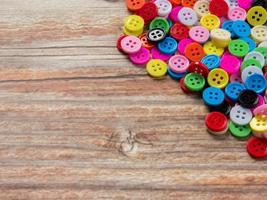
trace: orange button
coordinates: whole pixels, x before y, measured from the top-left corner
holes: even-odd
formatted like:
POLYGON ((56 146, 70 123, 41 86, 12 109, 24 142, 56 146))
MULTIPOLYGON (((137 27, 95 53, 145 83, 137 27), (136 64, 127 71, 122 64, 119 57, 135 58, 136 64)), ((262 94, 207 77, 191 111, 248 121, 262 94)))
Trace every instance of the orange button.
POLYGON ((173 6, 177 6, 181 4, 181 0, 169 0, 173 6))
POLYGON ((183 0, 181 1, 182 5, 182 6, 187 7, 193 8, 193 7, 197 0, 183 0))
POLYGON ((194 42, 189 44, 188 44, 185 49, 185 56, 192 61, 197 62, 201 61, 201 60, 205 55, 205 53, 202 46, 199 44, 194 42))
POLYGON ((132 11, 136 11, 142 8, 145 3, 146 3, 145 0, 125 0, 125 3, 128 9, 132 11))
POLYGON ((142 46, 147 49, 151 50, 155 45, 149 42, 147 39, 146 33, 145 33, 140 36, 139 37, 142 43, 142 46))

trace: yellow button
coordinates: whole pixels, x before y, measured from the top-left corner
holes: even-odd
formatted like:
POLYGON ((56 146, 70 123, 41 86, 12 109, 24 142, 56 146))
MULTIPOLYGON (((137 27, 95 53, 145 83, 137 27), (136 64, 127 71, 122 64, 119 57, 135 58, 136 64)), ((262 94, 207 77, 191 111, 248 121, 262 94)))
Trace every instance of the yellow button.
POLYGON ((222 89, 222 88, 226 87, 227 83, 228 85, 229 77, 226 71, 222 69, 218 68, 215 69, 211 70, 208 75, 207 79, 210 86, 222 89))
POLYGON ((231 40, 231 33, 229 31, 222 29, 217 28, 212 30, 211 29, 210 36, 212 41, 214 45, 216 45, 218 47, 224 48, 228 46, 228 45, 231 40))
POLYGON ((220 19, 215 15, 211 14, 208 14, 204 15, 202 18, 201 16, 200 24, 205 27, 209 30, 216 29, 214 28, 219 28, 220 24, 220 19))
POLYGON ((207 14, 209 14, 209 1, 207 0, 199 0, 201 1, 197 1, 194 6, 193 8, 199 17, 201 17, 207 14))
POLYGON ((250 126, 252 130, 258 133, 263 133, 267 132, 267 115, 258 115, 254 117, 253 117, 250 123, 250 126))
POLYGON ((267 40, 267 27, 263 25, 259 25, 254 27, 251 29, 251 35, 254 40, 256 40, 257 43, 259 43, 267 40))
POLYGON ((218 56, 221 56, 223 54, 224 50, 224 48, 217 47, 212 41, 208 41, 210 42, 205 43, 203 47, 205 54, 210 55, 210 54, 214 54, 218 56))
POLYGON ((266 9, 265 9, 261 6, 256 6, 251 8, 250 8, 247 14, 247 19, 248 23, 252 25, 253 26, 261 25, 265 24, 265 23, 267 20, 267 13, 266 9))
POLYGON ((167 73, 167 64, 161 60, 159 59, 152 59, 147 63, 146 67, 147 73, 151 76, 155 78, 159 78, 163 76, 167 73))
POLYGON ((128 31, 133 32, 138 32, 144 28, 144 22, 143 18, 137 15, 130 15, 124 19, 124 26, 128 31))
POLYGON ((143 29, 141 29, 141 30, 136 32, 130 31, 124 27, 123 28, 123 33, 126 35, 132 35, 137 37, 141 35, 143 33, 143 29))

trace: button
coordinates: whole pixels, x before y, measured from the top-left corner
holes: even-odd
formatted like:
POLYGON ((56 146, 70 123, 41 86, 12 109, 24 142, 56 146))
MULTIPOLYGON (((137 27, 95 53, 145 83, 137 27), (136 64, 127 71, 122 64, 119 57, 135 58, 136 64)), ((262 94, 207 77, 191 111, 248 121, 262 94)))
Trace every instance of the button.
POLYGON ((242 57, 246 55, 249 51, 249 45, 244 41, 240 39, 236 39, 238 40, 232 40, 229 44, 228 49, 230 53, 238 57, 242 57))
POLYGON ((172 9, 172 4, 167 0, 157 0, 154 2, 158 9, 158 15, 162 17, 168 16, 172 9))
POLYGON ((192 27, 189 32, 189 35, 192 40, 199 43, 205 43, 209 38, 209 30, 201 26, 194 26, 196 27, 192 27))
POLYGON ((214 14, 219 17, 221 17, 227 15, 229 8, 228 4, 223 0, 211 0, 210 2, 209 9, 210 13, 214 14))
POLYGON ((239 20, 245 21, 247 16, 246 13, 246 11, 242 8, 238 7, 234 7, 230 9, 228 13, 228 17, 229 19, 234 21, 239 20))
POLYGON ((264 41, 262 42, 257 46, 260 47, 267 47, 267 41, 264 41))
POLYGON ((251 66, 255 66, 259 68, 260 70, 262 67, 259 61, 255 59, 251 58, 249 59, 248 59, 242 62, 241 67, 241 71, 242 71, 247 67, 251 66))
POLYGON ((117 48, 120 52, 124 53, 122 48, 121 45, 121 40, 126 37, 126 35, 122 35, 118 37, 120 38, 117 39, 117 44, 116 42, 117 46, 117 48))
POLYGON ((252 38, 256 40, 257 43, 262 42, 267 40, 267 27, 262 25, 258 25, 260 26, 256 26, 252 28, 251 32, 252 38))
POLYGON ((150 23, 157 15, 157 8, 155 4, 151 2, 147 2, 140 10, 138 10, 136 14, 143 18, 145 23, 146 24, 150 23))
POLYGON ((209 74, 208 73, 208 77, 207 79, 210 86, 222 89, 223 88, 225 88, 228 83, 229 79, 228 75, 223 69, 219 69, 217 68, 212 70, 211 70, 209 74))
POLYGON ((209 87, 207 88, 203 91, 202 96, 204 103, 208 106, 217 106, 221 105, 224 101, 224 94, 220 89, 213 87, 209 87))
POLYGON ((185 73, 177 73, 173 72, 170 68, 168 68, 168 72, 169 76, 175 80, 179 80, 185 76, 187 74, 185 73))
POLYGON ((124 52, 130 54, 138 52, 141 48, 142 44, 140 39, 134 36, 128 36, 124 37, 121 41, 121 47, 124 52))
POLYGON ((229 115, 231 108, 231 107, 225 100, 221 105, 217 106, 214 106, 208 107, 210 112, 214 112, 215 111, 220 112, 227 116, 228 115, 229 115))
POLYGON ((176 23, 171 27, 170 34, 174 39, 179 40, 186 38, 189 36, 189 28, 186 26, 178 22, 179 23, 176 23))
POLYGON ((184 93, 189 94, 193 92, 191 91, 186 87, 184 82, 184 78, 181 78, 179 82, 180 86, 180 87, 184 93))
POLYGON ((238 1, 236 0, 226 0, 229 6, 229 7, 234 8, 232 7, 237 7, 238 5, 238 1))
POLYGON ((229 125, 229 129, 231 133, 234 137, 242 139, 243 138, 247 138, 251 133, 251 129, 249 125, 240 125, 236 124, 230 120, 229 125))
POLYGON ((219 28, 220 24, 220 20, 216 15, 210 14, 206 14, 208 15, 204 15, 203 18, 202 16, 200 22, 201 26, 202 26, 208 29, 209 30, 216 29, 214 28, 219 28))
POLYGON ((168 59, 172 56, 171 55, 163 54, 163 53, 159 51, 157 47, 155 47, 151 50, 152 58, 155 59, 159 59, 163 61, 165 61, 170 60, 168 59))
POLYGON ((183 0, 181 1, 182 5, 182 6, 187 7, 193 8, 193 7, 197 0, 183 0))
POLYGON ((255 51, 248 53, 244 58, 244 60, 253 59, 258 60, 260 62, 261 66, 264 66, 265 62, 264 56, 259 52, 255 51))
POLYGON ((266 23, 267 19, 267 13, 266 9, 265 9, 261 6, 256 6, 251 8, 250 8, 247 14, 247 20, 249 24, 253 26, 262 25, 266 23))
POLYGON ((265 65, 267 65, 267 47, 257 47, 259 48, 255 48, 254 51, 259 52, 264 56, 265 60, 265 65))
POLYGON ((258 138, 256 137, 250 137, 247 143, 247 151, 249 154, 251 156, 255 158, 262 158, 266 156, 267 154, 266 155, 267 144, 267 140, 258 138))
POLYGON ((218 67, 220 63, 220 57, 216 55, 211 54, 209 55, 208 55, 203 58, 202 58, 201 62, 208 67, 209 71, 210 70, 214 69, 218 67))
POLYGON ((267 131, 267 115, 258 115, 254 117, 253 117, 251 121, 250 122, 250 126, 252 130, 257 132, 260 133, 266 133, 267 131))
POLYGON ((201 45, 197 43, 193 42, 193 43, 188 44, 185 49, 185 56, 190 60, 196 62, 201 60, 205 55, 205 53, 201 45))
POLYGON ((229 20, 230 21, 224 21, 222 24, 222 29, 224 29, 230 32, 231 34, 232 39, 234 36, 235 38, 235 34, 232 27, 233 25, 233 21, 229 20))
POLYGON ((252 116, 252 111, 251 113, 250 109, 244 108, 239 105, 235 105, 231 110, 230 113, 230 117, 231 121, 232 121, 236 124, 241 125, 245 125, 249 124, 250 120, 251 122, 252 116))
POLYGON ((203 49, 204 47, 204 50, 205 54, 210 55, 210 54, 214 54, 218 56, 221 56, 223 54, 224 50, 224 48, 222 48, 215 46, 215 44, 211 41, 207 41, 209 42, 205 43, 203 49))
POLYGON ((267 9, 267 2, 264 0, 254 0, 252 4, 252 8, 254 6, 261 6, 266 9, 267 9))
POLYGON ((253 110, 253 113, 255 116, 260 115, 267 115, 267 104, 264 104, 258 107, 253 110))
POLYGON ((187 38, 180 40, 180 42, 178 44, 178 52, 183 55, 185 54, 185 49, 187 46, 189 44, 193 42, 194 41, 189 38, 187 38))
POLYGON ((239 0, 237 1, 239 6, 244 9, 247 10, 252 6, 253 0, 239 0))
POLYGON ((124 19, 124 25, 125 29, 126 29, 131 32, 140 32, 138 31, 143 30, 144 26, 144 22, 143 18, 137 15, 130 15, 124 19))
POLYGON ((258 95, 258 101, 257 105, 253 108, 251 110, 254 114, 254 110, 258 107, 264 104, 265 104, 265 102, 264 97, 259 94, 258 95))
POLYGON ((196 13, 192 8, 184 7, 179 11, 178 16, 178 18, 181 23, 187 26, 191 26, 195 24, 198 20, 197 14, 196 13))
POLYGON ((189 66, 187 71, 191 73, 197 73, 206 78, 209 72, 208 68, 202 63, 200 62, 191 62, 189 66))
POLYGON ((252 90, 251 90, 245 89, 247 90, 242 90, 239 95, 238 98, 238 102, 242 107, 247 108, 255 108, 255 107, 258 103, 259 99, 257 93, 252 90))
POLYGON ((246 88, 254 91, 259 94, 263 93, 265 91, 266 87, 266 81, 265 77, 259 74, 254 74, 250 76, 246 79, 246 80, 245 84, 246 88))
POLYGON ((149 26, 149 28, 150 30, 155 28, 159 28, 163 30, 164 30, 165 33, 168 33, 169 31, 169 24, 167 20, 163 18, 158 17, 153 20, 152 21, 149 26))
POLYGON ((238 20, 234 22, 232 27, 235 34, 236 35, 239 37, 248 37, 251 33, 251 29, 248 23, 247 23, 244 21, 238 20))
POLYGON ((145 3, 145 0, 125 0, 126 5, 129 10, 132 11, 136 11, 142 8, 142 7, 145 3))
POLYGON ((190 90, 196 92, 200 91, 204 88, 205 84, 205 78, 202 76, 196 73, 190 73, 186 75, 184 81, 186 87, 190 90))
POLYGON ((258 67, 254 66, 249 66, 247 67, 243 70, 242 71, 241 77, 243 82, 246 82, 247 78, 251 75, 256 74, 264 75, 263 74, 262 70, 258 67))
POLYGON ((193 8, 199 17, 201 17, 207 14, 209 14, 209 1, 205 0, 200 0, 195 3, 193 8))
POLYGON ((174 7, 169 15, 169 17, 172 21, 173 22, 175 23, 179 21, 178 18, 178 14, 182 7, 180 6, 176 7, 174 7))
POLYGON ((171 5, 176 6, 181 5, 181 0, 168 0, 173 4, 171 5))
POLYGON ((166 37, 163 41, 159 42, 157 46, 160 51, 165 54, 174 54, 176 51, 178 47, 178 44, 175 39, 174 39, 170 37, 166 37))
POLYGON ((147 40, 150 42, 158 42, 163 40, 164 38, 165 40, 166 35, 163 29, 159 28, 154 28, 150 30, 147 33, 147 40))
POLYGON ((231 83, 230 83, 226 86, 225 90, 225 94, 229 100, 230 99, 232 101, 236 102, 238 99, 239 95, 241 91, 245 90, 245 86, 243 84, 235 82, 231 83))
POLYGON ((240 64, 241 66, 240 60, 236 57, 232 55, 226 55, 222 56, 221 60, 220 67, 225 70, 228 74, 232 74, 237 73, 240 69, 240 64))
POLYGON ((133 64, 139 65, 143 65, 147 63, 150 59, 150 51, 147 49, 143 47, 136 53, 132 54, 129 55, 129 58, 133 64))
POLYGON ((243 82, 240 76, 240 75, 239 71, 238 73, 232 74, 230 77, 230 82, 234 82, 243 83, 243 82))
POLYGON ((146 67, 147 73, 151 76, 155 78, 159 78, 165 76, 165 75, 167 72, 167 65, 164 61, 157 59, 152 59, 147 63, 146 67))
POLYGON ((211 39, 215 46, 216 45, 218 47, 224 48, 228 46, 228 45, 231 40, 231 33, 228 31, 223 29, 219 29, 218 28, 211 30, 210 37, 211 35, 211 39))
POLYGON ((219 112, 212 112, 208 114, 207 114, 205 118, 205 123, 208 129, 214 132, 219 132, 225 130, 228 126, 228 122, 227 117, 223 114, 219 112))
POLYGON ((186 72, 189 66, 189 60, 185 57, 181 55, 176 55, 172 56, 169 60, 169 61, 168 65, 171 70, 176 73, 182 73, 186 72))
POLYGON ((125 27, 123 27, 123 33, 126 35, 130 35, 138 37, 139 36, 143 33, 143 29, 139 30, 141 31, 134 32, 129 30, 125 27))
POLYGON ((255 41, 248 37, 244 37, 240 38, 240 39, 246 42, 249 46, 249 51, 251 51, 255 49, 256 48, 256 44, 255 41))
POLYGON ((154 47, 154 44, 148 41, 146 33, 142 34, 140 37, 139 35, 139 39, 140 39, 142 43, 142 47, 143 47, 150 50, 154 47))

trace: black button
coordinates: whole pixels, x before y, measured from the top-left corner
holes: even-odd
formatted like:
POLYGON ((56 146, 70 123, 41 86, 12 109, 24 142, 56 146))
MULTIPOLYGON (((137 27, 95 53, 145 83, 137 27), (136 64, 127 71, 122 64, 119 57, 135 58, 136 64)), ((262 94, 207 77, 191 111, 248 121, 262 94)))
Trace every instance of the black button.
POLYGON ((266 9, 267 9, 267 0, 254 0, 253 5, 252 3, 252 7, 257 6, 261 6, 266 9))
POLYGON ((227 116, 229 115, 231 108, 231 107, 225 100, 221 105, 217 106, 208 107, 210 112, 211 112, 215 111, 220 112, 226 115, 227 116))
POLYGON ((244 90, 240 92, 238 98, 238 102, 242 107, 247 108, 253 108, 257 105, 259 100, 258 96, 256 92, 252 90, 244 90))
POLYGON ((155 28, 150 30, 147 32, 147 37, 148 41, 153 42, 158 42, 162 40, 166 37, 166 34, 163 29, 159 28, 155 28))

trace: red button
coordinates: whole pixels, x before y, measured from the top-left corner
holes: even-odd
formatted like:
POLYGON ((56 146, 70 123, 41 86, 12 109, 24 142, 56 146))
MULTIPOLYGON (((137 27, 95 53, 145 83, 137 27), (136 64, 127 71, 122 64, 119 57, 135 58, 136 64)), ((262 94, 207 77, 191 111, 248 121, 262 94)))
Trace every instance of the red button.
POLYGON ((205 119, 205 123, 208 129, 214 132, 219 132, 225 130, 227 128, 227 124, 228 122, 227 117, 223 114, 219 112, 212 112, 208 114, 205 119))
POLYGON ((226 4, 225 0, 212 0, 210 3, 209 7, 209 11, 213 14, 219 17, 226 16, 228 13, 229 7, 227 3, 226 4))
POLYGON ((184 78, 181 78, 179 82, 180 87, 184 93, 189 94, 193 92, 191 91, 185 86, 184 82, 184 78))
POLYGON ((197 73, 201 75, 206 78, 208 76, 209 70, 203 63, 199 62, 192 62, 189 66, 187 70, 192 73, 197 73))
POLYGON ((202 46, 199 44, 195 42, 188 44, 185 49, 185 56, 192 61, 197 62, 199 62, 205 55, 205 53, 202 46))
POLYGON ((154 19, 157 15, 157 8, 155 4, 151 2, 147 3, 141 8, 141 9, 136 12, 137 15, 141 16, 144 20, 145 24, 147 24, 154 19))
POLYGON ((170 31, 170 35, 177 40, 181 40, 185 38, 188 38, 189 36, 189 28, 186 26, 180 23, 175 23, 172 27, 170 31))
POLYGON ((117 48, 120 52, 124 53, 121 46, 121 40, 126 37, 126 35, 122 35, 118 37, 120 38, 117 39, 117 48))
POLYGON ((247 142, 247 151, 252 157, 257 158, 262 158, 266 156, 267 140, 258 138, 256 137, 251 137, 247 142))
POLYGON ((151 50, 155 45, 150 43, 147 39, 146 33, 145 33, 140 36, 139 37, 142 43, 142 46, 147 49, 151 50))

